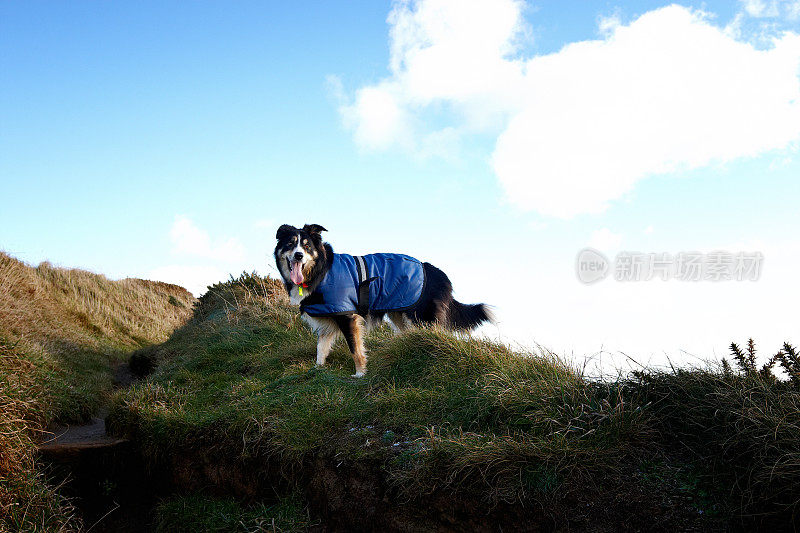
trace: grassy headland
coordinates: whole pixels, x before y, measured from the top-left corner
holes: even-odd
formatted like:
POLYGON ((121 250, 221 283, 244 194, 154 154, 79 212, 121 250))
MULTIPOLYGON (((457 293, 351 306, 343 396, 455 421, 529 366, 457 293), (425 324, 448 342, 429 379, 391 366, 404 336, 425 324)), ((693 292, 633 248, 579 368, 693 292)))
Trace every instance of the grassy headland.
POLYGON ((33 453, 39 432, 49 421, 82 421, 113 398, 109 427, 131 438, 155 474, 170 488, 156 509, 157 529, 164 531, 258 531, 324 529, 451 530, 718 530, 792 527, 800 498, 800 359, 789 344, 759 366, 754 346, 732 346, 732 362, 717 368, 638 373, 613 382, 591 380, 551 353, 518 353, 502 345, 433 329, 415 329, 398 336, 383 328, 368 336, 370 359, 366 378, 352 379, 352 359, 341 342, 323 369, 314 368, 315 341, 275 280, 247 275, 215 286, 197 302, 180 287, 138 280, 113 281, 87 272, 55 268, 46 263, 33 268, 0 253, 0 530, 65 531, 81 528, 69 504, 42 477, 33 453), (112 369, 134 349, 130 366, 147 378, 124 391, 112 392, 112 369), (789 380, 775 379, 775 366, 784 370, 789 380))
POLYGON ((110 399, 113 367, 124 360, 133 349, 167 340, 171 332, 190 318, 194 297, 181 287, 137 279, 109 280, 103 276, 80 270, 57 268, 45 262, 34 268, 0 252, 0 529, 31 531, 71 530, 80 527, 68 503, 44 481, 35 461, 35 446, 43 428, 51 422, 72 422, 84 420, 110 399))
MULTIPOLYGON (((305 498, 307 509, 330 528, 432 529, 523 528, 534 530, 701 530, 790 525, 800 500, 800 392, 793 381, 777 381, 771 372, 743 366, 705 369, 639 373, 613 383, 590 380, 550 353, 517 353, 502 345, 431 329, 415 329, 396 337, 383 328, 368 336, 369 360, 367 377, 352 379, 352 360, 341 342, 323 369, 314 368, 315 341, 274 280, 245 275, 216 286, 200 299, 193 319, 163 344, 138 351, 130 363, 150 377, 120 394, 109 420, 117 430, 138 441, 148 461, 178 486, 214 491, 236 501, 195 497, 164 502, 160 523, 175 524, 176 510, 189 508, 192 519, 202 520, 202 509, 234 509, 249 524, 258 506, 305 498)), ((301 505, 287 529, 309 524, 306 507, 301 505)), ((781 353, 791 369, 791 356, 788 345, 781 353)))

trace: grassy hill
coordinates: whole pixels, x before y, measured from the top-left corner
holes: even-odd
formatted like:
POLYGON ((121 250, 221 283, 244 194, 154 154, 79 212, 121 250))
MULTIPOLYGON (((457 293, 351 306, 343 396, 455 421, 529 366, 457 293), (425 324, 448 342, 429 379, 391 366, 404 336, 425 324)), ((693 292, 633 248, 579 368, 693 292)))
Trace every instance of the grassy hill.
POLYGON ((42 429, 51 422, 72 422, 86 419, 108 400, 112 387, 113 370, 134 349, 165 341, 172 332, 189 318, 195 298, 182 287, 137 279, 109 280, 103 276, 80 270, 57 268, 45 262, 34 268, 0 252, 0 529, 37 531, 70 530, 80 527, 69 504, 44 481, 35 459, 35 445, 42 429))
POLYGON ((275 281, 246 275, 213 288, 200 299, 193 319, 163 344, 137 351, 130 364, 149 377, 119 395, 109 419, 116 431, 136 441, 159 482, 180 495, 165 498, 159 508, 158 523, 164 531, 298 529, 321 522, 329 530, 497 530, 680 531, 791 527, 800 499, 800 394, 795 380, 777 381, 769 368, 777 362, 790 371, 800 367, 791 345, 759 371, 754 351, 733 353, 738 366, 671 372, 643 372, 615 382, 591 381, 550 353, 517 353, 502 345, 431 329, 413 330, 397 337, 382 329, 368 336, 369 361, 367 378, 351 379, 352 359, 340 343, 323 369, 314 368, 315 342, 275 281))
POLYGON ((84 271, 55 268, 46 263, 33 268, 0 253, 0 530, 69 531, 82 527, 72 507, 42 476, 34 451, 40 430, 51 421, 81 421, 110 403, 109 428, 129 440, 145 467, 140 490, 159 496, 154 525, 159 531, 422 530, 520 530, 653 531, 786 529, 795 525, 800 493, 800 358, 790 345, 759 366, 754 346, 732 348, 732 363, 715 368, 638 373, 611 383, 590 380, 551 353, 519 353, 499 344, 433 329, 414 329, 396 337, 387 328, 372 332, 366 341, 370 352, 367 378, 351 379, 352 359, 340 342, 325 368, 314 368, 315 341, 275 280, 248 275, 215 286, 197 302, 181 287, 133 279, 114 281, 84 271), (112 390, 113 368, 129 358, 131 368, 145 377, 126 390, 112 390), (777 380, 771 368, 780 365, 789 379, 777 380))

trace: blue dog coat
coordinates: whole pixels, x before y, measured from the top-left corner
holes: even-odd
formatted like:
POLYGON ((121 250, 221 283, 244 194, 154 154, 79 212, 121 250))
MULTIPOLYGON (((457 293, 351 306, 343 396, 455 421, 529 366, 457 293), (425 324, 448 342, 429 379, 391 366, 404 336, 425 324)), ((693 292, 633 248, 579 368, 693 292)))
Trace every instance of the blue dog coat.
POLYGON ((409 256, 400 254, 379 253, 355 257, 347 254, 334 254, 331 268, 313 293, 301 302, 301 311, 315 317, 352 314, 356 312, 363 315, 368 311, 379 312, 400 311, 413 307, 420 299, 425 281, 424 269, 421 262, 409 256))

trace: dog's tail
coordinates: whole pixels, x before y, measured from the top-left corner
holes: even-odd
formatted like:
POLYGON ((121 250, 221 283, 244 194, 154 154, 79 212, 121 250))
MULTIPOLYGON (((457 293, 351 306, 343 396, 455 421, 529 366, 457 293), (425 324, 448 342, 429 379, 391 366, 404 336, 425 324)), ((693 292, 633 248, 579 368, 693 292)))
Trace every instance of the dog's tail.
POLYGON ((462 330, 470 330, 487 321, 496 322, 493 314, 486 304, 463 304, 453 299, 448 307, 448 321, 451 327, 462 330))

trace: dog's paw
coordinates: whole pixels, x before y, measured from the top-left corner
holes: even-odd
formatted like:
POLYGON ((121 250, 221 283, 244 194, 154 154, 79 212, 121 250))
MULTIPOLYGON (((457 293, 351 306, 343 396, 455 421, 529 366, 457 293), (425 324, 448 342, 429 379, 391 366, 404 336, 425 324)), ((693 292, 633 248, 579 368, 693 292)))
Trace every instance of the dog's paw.
POLYGON ((360 378, 364 376, 365 374, 365 372, 357 372, 350 377, 359 378, 360 378))

